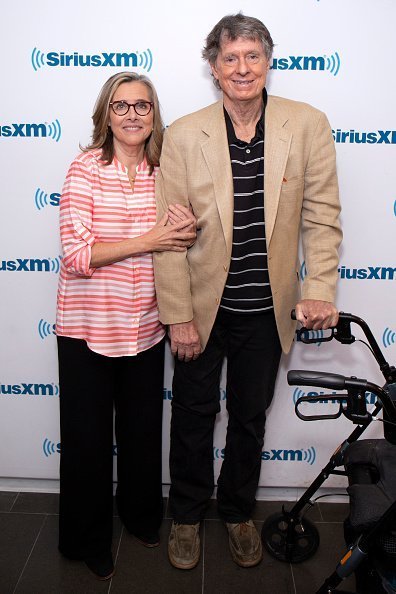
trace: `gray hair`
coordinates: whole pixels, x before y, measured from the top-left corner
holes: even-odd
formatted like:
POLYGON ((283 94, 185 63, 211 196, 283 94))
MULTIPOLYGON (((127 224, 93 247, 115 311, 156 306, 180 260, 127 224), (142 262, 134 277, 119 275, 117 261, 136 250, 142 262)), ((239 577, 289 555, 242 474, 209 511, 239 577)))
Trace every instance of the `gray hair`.
MULTIPOLYGON (((210 65, 214 65, 217 59, 223 39, 227 39, 233 41, 241 37, 245 39, 261 41, 265 55, 268 61, 271 59, 274 45, 272 38, 268 30, 262 22, 257 18, 245 16, 240 12, 235 15, 228 15, 222 18, 214 27, 207 37, 205 45, 202 51, 202 56, 204 60, 208 61, 210 65)), ((221 89, 217 79, 213 78, 214 85, 219 89, 221 89)))

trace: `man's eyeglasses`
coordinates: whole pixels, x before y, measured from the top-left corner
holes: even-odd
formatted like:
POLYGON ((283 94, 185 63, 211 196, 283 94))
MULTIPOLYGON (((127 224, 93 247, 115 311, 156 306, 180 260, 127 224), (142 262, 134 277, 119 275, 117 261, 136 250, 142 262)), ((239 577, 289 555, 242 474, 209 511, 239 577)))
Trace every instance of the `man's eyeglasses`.
POLYGON ((153 102, 143 101, 139 101, 133 104, 130 104, 125 101, 116 101, 109 104, 116 115, 121 116, 126 115, 129 111, 130 107, 134 107, 133 108, 136 114, 141 116, 145 116, 149 114, 153 106, 153 102))

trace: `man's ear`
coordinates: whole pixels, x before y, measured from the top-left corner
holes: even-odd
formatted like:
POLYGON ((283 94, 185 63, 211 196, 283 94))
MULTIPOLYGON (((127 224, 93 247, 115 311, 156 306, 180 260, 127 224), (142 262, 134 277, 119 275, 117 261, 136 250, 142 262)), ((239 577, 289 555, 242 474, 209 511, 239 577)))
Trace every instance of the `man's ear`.
POLYGON ((219 78, 217 71, 216 64, 210 64, 210 67, 213 75, 216 80, 220 79, 219 78))

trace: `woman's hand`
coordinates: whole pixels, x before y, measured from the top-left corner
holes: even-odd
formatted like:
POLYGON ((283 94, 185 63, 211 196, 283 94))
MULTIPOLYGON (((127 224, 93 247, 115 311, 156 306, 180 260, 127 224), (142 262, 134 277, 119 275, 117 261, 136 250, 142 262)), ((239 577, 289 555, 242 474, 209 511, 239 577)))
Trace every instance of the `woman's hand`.
POLYGON ((173 225, 175 225, 181 221, 190 221, 190 225, 184 229, 187 231, 192 231, 195 235, 192 241, 187 247, 191 247, 195 243, 196 237, 197 226, 197 222, 191 207, 189 208, 179 204, 170 204, 168 208, 168 212, 169 222, 173 225))
MULTIPOLYGON (((174 222, 169 225, 169 217, 166 213, 158 223, 148 232, 140 237, 144 243, 145 247, 143 251, 148 252, 176 251, 181 252, 186 250, 195 240, 196 232, 192 230, 193 221, 191 216, 182 218, 178 215, 184 213, 179 208, 173 210, 178 212, 172 214, 174 222)), ((185 212, 188 210, 183 207, 185 212)))
POLYGON ((195 242, 196 236, 196 219, 189 209, 180 205, 173 205, 170 208, 170 214, 165 214, 162 218, 151 230, 144 234, 137 237, 117 242, 97 242, 92 246, 91 255, 90 267, 96 268, 115 263, 138 254, 145 253, 168 251, 184 252, 195 242))

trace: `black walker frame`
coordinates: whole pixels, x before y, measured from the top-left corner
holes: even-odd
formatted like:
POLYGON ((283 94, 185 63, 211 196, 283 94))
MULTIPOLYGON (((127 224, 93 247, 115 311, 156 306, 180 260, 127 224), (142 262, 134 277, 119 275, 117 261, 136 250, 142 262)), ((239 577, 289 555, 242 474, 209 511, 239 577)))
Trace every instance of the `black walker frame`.
MULTIPOLYGON (((303 328, 297 331, 299 340, 306 343, 315 343, 335 339, 343 344, 351 344, 356 340, 351 331, 351 323, 355 323, 362 329, 386 382, 383 387, 353 376, 347 377, 337 374, 313 371, 293 370, 288 372, 288 385, 300 385, 320 387, 333 390, 346 390, 347 394, 332 394, 316 396, 302 396, 295 402, 295 412, 300 419, 307 421, 337 418, 344 415, 356 425, 355 429, 337 448, 326 465, 290 510, 282 506, 282 512, 271 515, 265 522, 262 529, 262 540, 267 551, 278 560, 294 563, 301 562, 311 557, 316 551, 319 545, 319 534, 314 524, 303 516, 306 510, 313 505, 311 499, 330 474, 347 475, 346 471, 336 469, 343 466, 346 452, 351 444, 357 441, 378 413, 383 409, 384 432, 385 438, 391 443, 396 445, 396 368, 386 361, 379 346, 366 322, 362 319, 349 313, 340 313, 338 325, 330 330, 330 334, 321 338, 310 338, 307 330, 303 328), (307 402, 313 403, 321 401, 338 402, 339 406, 336 414, 305 416, 299 409, 300 404, 307 402), (377 398, 372 411, 367 411, 365 392, 372 392, 377 398)), ((370 544, 391 518, 396 516, 396 501, 383 515, 367 533, 361 535, 341 559, 335 571, 322 585, 316 594, 329 594, 342 591, 336 589, 343 579, 351 575, 367 556, 370 549, 370 544)), ((291 314, 295 320, 295 311, 291 314)))

